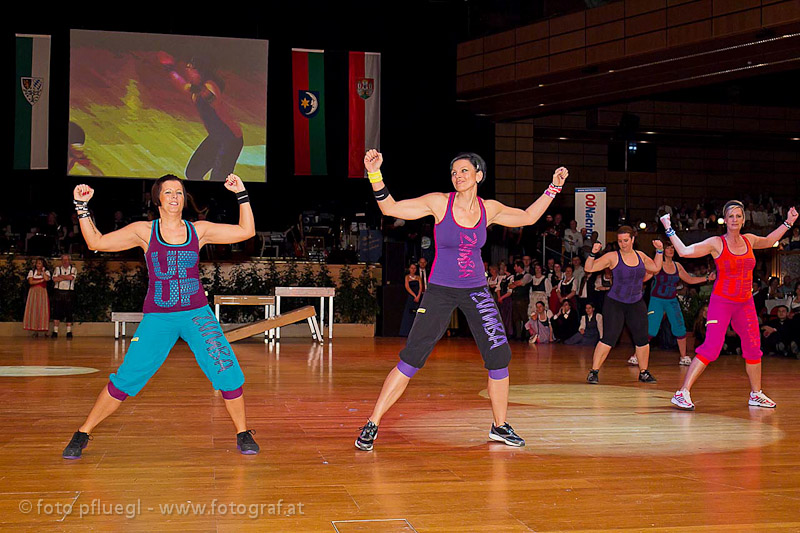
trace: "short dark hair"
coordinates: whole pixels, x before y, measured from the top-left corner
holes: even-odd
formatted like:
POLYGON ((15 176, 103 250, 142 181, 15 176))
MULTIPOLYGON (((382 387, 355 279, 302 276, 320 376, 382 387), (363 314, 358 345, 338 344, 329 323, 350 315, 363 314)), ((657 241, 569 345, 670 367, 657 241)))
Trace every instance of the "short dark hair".
POLYGON ((170 181, 176 181, 181 182, 182 188, 184 189, 184 193, 186 192, 181 179, 176 176, 172 174, 167 174, 157 179, 153 185, 151 189, 151 198, 155 206, 161 207, 160 200, 160 192, 162 187, 165 182, 170 181))
POLYGON ((450 165, 450 170, 451 172, 456 161, 461 160, 468 160, 477 171, 483 172, 483 178, 478 183, 479 185, 486 181, 488 174, 485 161, 480 155, 470 152, 462 152, 452 159, 450 165))
POLYGON ((524 269, 524 263, 520 260, 516 260, 514 263, 514 265, 520 267, 518 268, 524 269))
POLYGON ((636 233, 635 231, 631 226, 623 225, 617 231, 617 235, 623 234, 627 234, 631 236, 631 238, 632 238, 636 237, 636 233))

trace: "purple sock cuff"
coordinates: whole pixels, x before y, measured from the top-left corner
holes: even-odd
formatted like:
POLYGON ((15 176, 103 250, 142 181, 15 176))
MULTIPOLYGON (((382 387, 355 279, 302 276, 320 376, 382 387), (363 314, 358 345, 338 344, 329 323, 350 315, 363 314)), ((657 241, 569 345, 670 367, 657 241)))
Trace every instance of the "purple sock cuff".
POLYGON ((397 369, 404 375, 409 378, 413 378, 416 373, 419 369, 408 364, 401 360, 397 365, 397 369))
POLYGON ((231 400, 236 399, 242 396, 244 388, 240 387, 236 389, 229 391, 221 391, 222 397, 226 400, 231 400))
POLYGON ((119 401, 124 401, 129 395, 115 387, 113 383, 110 380, 107 385, 107 389, 110 396, 115 399, 119 401))
POLYGON ((489 378, 493 380, 501 380, 509 377, 508 367, 494 370, 489 370, 489 378))
POLYGON ((686 334, 683 335, 675 338, 678 340, 681 340, 686 338, 686 334))

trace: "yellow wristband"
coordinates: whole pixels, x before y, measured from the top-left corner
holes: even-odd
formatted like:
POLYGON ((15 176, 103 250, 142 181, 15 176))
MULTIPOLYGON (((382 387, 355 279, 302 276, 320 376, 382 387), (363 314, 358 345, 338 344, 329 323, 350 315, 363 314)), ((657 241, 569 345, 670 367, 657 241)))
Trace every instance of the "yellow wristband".
POLYGON ((376 171, 378 172, 368 172, 368 178, 370 182, 371 183, 377 183, 383 180, 382 174, 380 170, 376 171))

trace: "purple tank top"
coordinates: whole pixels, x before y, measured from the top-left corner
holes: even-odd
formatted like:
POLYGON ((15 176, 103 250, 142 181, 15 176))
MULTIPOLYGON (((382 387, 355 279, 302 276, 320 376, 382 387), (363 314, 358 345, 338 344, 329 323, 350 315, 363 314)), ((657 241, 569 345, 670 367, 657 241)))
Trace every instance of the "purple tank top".
POLYGON ((646 273, 646 269, 642 260, 637 252, 636 255, 638 262, 637 266, 631 267, 625 264, 619 251, 618 252, 619 260, 617 266, 612 269, 613 275, 613 282, 610 290, 608 296, 622 303, 634 303, 642 299, 642 287, 644 278, 646 273))
POLYGON ((148 269, 149 285, 143 308, 143 313, 159 313, 192 310, 208 305, 208 301, 199 278, 199 240, 194 227, 189 221, 184 221, 188 234, 188 242, 178 245, 172 245, 165 242, 160 233, 160 218, 153 221, 149 245, 145 257, 148 269))
POLYGON ((664 299, 671 299, 676 297, 678 284, 680 280, 676 265, 676 272, 673 274, 669 274, 661 270, 655 277, 651 291, 651 296, 653 296, 664 299))
POLYGON ((456 288, 473 288, 483 286, 487 283, 480 251, 486 240, 486 215, 483 201, 478 197, 482 217, 474 228, 468 228, 461 226, 456 222, 452 213, 455 192, 450 192, 447 208, 444 218, 434 228, 435 256, 429 279, 430 283, 456 288))

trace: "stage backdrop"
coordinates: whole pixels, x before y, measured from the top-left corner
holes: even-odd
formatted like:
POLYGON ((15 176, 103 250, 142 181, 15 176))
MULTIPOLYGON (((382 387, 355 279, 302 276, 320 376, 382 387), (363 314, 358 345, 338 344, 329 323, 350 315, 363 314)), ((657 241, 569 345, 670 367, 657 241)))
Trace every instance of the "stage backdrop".
POLYGON ((156 178, 168 172, 190 180, 222 181, 232 171, 247 181, 265 182, 266 178, 266 128, 268 40, 71 30, 70 106, 67 174, 139 178, 156 178))
POLYGON ((593 231, 597 231, 599 236, 598 241, 605 245, 606 237, 606 187, 596 187, 592 188, 575 188, 575 218, 578 230, 585 227, 587 231, 587 239, 593 231))

